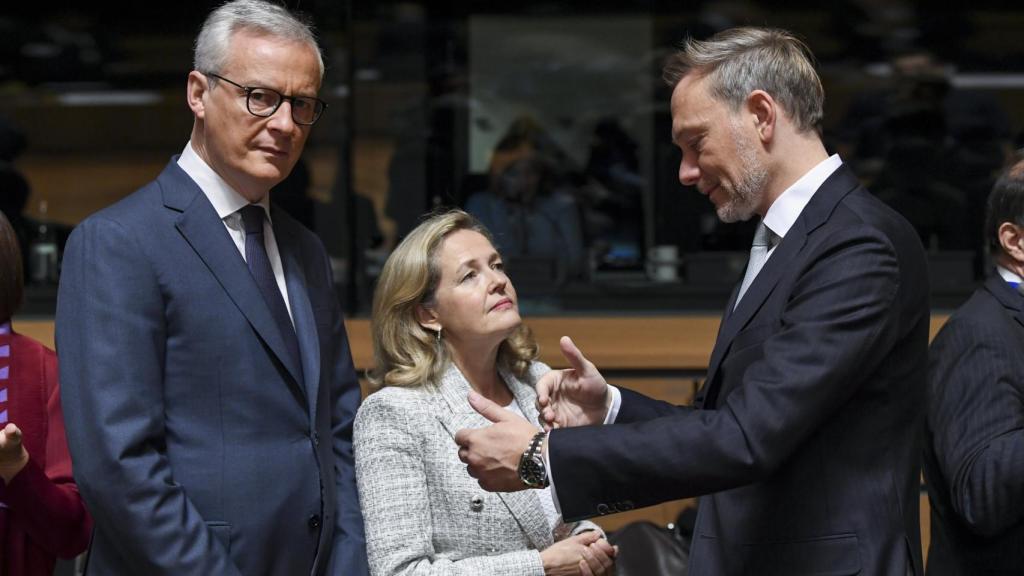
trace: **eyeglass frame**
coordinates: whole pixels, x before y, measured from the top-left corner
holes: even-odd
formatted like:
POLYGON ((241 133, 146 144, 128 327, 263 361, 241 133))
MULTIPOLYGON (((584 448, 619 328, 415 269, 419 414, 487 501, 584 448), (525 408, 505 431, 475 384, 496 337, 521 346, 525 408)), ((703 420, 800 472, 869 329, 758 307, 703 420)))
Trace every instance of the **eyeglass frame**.
POLYGON ((284 94, 274 89, 260 86, 245 86, 218 74, 210 72, 203 72, 204 75, 224 81, 240 89, 245 93, 246 99, 246 108, 249 113, 254 116, 264 118, 272 117, 278 110, 284 101, 288 101, 291 106, 291 115, 293 122, 299 125, 306 126, 312 126, 320 119, 328 107, 328 103, 316 97, 304 96, 292 96, 284 94), (275 94, 279 97, 278 101, 269 114, 258 114, 254 112, 251 107, 251 94, 257 90, 262 90, 275 94), (314 112, 316 114, 311 122, 303 122, 296 119, 295 114, 294 101, 299 100, 314 100, 314 112), (316 113, 316 105, 320 106, 319 113, 316 113))

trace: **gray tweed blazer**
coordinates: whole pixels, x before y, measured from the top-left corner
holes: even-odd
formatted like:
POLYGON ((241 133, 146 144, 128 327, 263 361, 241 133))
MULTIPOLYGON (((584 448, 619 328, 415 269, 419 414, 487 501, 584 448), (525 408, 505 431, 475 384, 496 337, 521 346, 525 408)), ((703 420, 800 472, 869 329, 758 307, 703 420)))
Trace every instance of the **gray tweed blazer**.
MULTIPOLYGON (((386 387, 366 397, 355 420, 354 441, 357 480, 365 525, 370 568, 373 576, 449 575, 544 576, 539 551, 551 545, 557 537, 599 527, 589 522, 551 529, 534 489, 511 493, 490 493, 480 488, 458 458, 454 435, 459 429, 485 427, 489 422, 473 410, 466 399, 471 386, 456 367, 451 364, 439 382, 414 388, 386 387)), ((537 422, 534 385, 537 378, 551 369, 542 363, 534 363, 524 381, 505 371, 499 370, 527 419, 537 422)))

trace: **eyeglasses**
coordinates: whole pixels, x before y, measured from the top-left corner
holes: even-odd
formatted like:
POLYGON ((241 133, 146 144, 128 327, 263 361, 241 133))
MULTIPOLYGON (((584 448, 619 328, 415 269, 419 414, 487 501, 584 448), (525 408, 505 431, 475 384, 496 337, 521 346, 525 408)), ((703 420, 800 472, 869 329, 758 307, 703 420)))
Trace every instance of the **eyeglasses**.
POLYGON ((292 119, 296 124, 309 126, 315 124, 327 107, 327 103, 317 98, 298 96, 288 96, 269 88, 244 86, 217 74, 211 73, 205 73, 205 75, 222 80, 239 88, 245 92, 247 111, 253 115, 260 117, 271 117, 285 100, 290 103, 292 119))

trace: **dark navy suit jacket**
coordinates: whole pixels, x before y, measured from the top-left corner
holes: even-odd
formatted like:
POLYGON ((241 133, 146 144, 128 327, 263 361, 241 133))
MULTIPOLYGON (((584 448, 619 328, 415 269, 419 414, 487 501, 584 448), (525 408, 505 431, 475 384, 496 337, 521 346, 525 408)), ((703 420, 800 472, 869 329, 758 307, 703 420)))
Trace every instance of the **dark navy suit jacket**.
POLYGON ((839 167, 816 192, 734 310, 724 316, 696 408, 677 407, 625 390, 616 425, 552 431, 549 452, 559 502, 567 520, 611 512, 702 494, 689 561, 691 575, 906 574, 911 568, 922 573, 918 516, 920 428, 924 400, 929 314, 926 263, 919 239, 908 223, 865 190, 846 167, 839 167))
POLYGON ((175 157, 154 182, 80 223, 67 242, 57 308, 56 332, 62 378, 64 412, 76 479, 96 522, 87 573, 105 575, 240 575, 361 574, 367 572, 362 519, 356 494, 350 433, 360 394, 326 253, 317 237, 278 209, 271 213, 302 358, 301 380, 255 281, 218 215, 199 187, 178 167, 175 157))
POLYGON ((930 349, 928 413, 924 468, 932 508, 928 571, 930 575, 973 575, 1020 574, 1024 571, 1024 297, 1009 286, 1001 277, 994 273, 947 322, 934 340, 930 349))

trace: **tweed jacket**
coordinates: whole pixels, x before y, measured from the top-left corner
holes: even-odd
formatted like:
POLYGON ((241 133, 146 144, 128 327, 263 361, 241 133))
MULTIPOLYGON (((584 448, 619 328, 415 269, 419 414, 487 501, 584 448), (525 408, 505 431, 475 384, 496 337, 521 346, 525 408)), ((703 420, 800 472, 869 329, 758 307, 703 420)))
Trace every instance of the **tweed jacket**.
MULTIPOLYGON (((491 493, 482 489, 459 460, 454 435, 459 429, 484 427, 490 423, 468 404, 469 383, 455 365, 450 365, 440 381, 414 388, 386 387, 366 397, 355 419, 354 440, 357 482, 365 523, 369 559, 372 576, 450 575, 543 576, 539 551, 551 545, 557 536, 598 528, 590 522, 551 529, 536 491, 528 490, 512 493, 491 493)), ((499 371, 526 417, 537 423, 534 383, 551 368, 541 363, 534 363, 523 381, 503 369, 499 371)))

